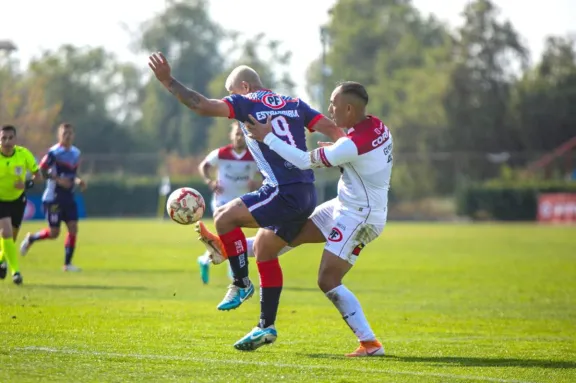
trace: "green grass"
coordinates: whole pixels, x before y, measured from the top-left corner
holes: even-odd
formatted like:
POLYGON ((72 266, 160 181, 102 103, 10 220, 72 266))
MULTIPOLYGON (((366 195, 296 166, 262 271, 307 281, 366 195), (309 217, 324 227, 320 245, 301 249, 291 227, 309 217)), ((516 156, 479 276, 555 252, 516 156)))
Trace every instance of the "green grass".
MULTIPOLYGON (((248 354, 236 351, 231 345, 256 324, 260 307, 256 296, 236 311, 222 313, 215 309, 228 284, 226 267, 213 267, 211 284, 203 287, 197 274, 196 256, 203 251, 191 229, 164 221, 82 221, 76 261, 85 271, 72 275, 61 272, 63 239, 36 244, 26 258, 20 258, 25 284, 17 288, 7 279, 0 284, 0 381, 107 382, 146 381, 235 382, 576 382, 576 229, 572 227, 551 227, 528 225, 389 224, 381 238, 365 248, 345 283, 360 299, 374 330, 383 341, 388 354, 385 358, 346 360, 342 355, 356 348, 356 341, 336 310, 316 287, 316 274, 322 245, 307 245, 282 257, 285 283, 277 325, 279 336, 277 343, 248 354)), ((38 229, 40 224, 27 223, 24 229, 38 229)), ((250 268, 254 281, 258 280, 253 261, 250 268)))

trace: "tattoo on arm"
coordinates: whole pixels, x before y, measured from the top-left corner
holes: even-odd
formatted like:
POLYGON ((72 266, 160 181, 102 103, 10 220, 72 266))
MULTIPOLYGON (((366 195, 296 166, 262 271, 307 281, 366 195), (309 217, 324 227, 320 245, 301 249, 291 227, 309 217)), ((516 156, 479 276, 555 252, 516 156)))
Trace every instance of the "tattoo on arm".
POLYGON ((188 107, 193 110, 198 110, 202 102, 206 100, 204 96, 197 92, 188 88, 179 82, 175 79, 172 79, 168 87, 168 89, 180 102, 188 107))

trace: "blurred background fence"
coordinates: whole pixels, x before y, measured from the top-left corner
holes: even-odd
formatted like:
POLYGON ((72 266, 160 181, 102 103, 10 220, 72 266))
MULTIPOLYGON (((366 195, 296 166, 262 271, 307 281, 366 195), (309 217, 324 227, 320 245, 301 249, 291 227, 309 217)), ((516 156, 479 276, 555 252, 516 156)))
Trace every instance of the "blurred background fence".
MULTIPOLYGON (((547 157, 546 153, 537 152, 527 153, 394 153, 393 184, 390 193, 390 219, 413 220, 502 219, 507 220, 535 220, 537 215, 537 199, 539 194, 545 192, 576 192, 576 157, 571 149, 557 157, 547 157)), ((159 154, 136 153, 128 154, 84 154, 81 172, 90 185, 84 196, 88 216, 149 217, 158 214, 159 190, 163 177, 168 176, 173 189, 183 186, 195 187, 209 200, 210 192, 201 180, 197 168, 203 156, 178 157, 159 154)), ((319 201, 324 201, 336 196, 337 183, 340 176, 338 169, 324 169, 315 171, 319 201)), ((32 193, 40 193, 42 188, 38 185, 32 193)))

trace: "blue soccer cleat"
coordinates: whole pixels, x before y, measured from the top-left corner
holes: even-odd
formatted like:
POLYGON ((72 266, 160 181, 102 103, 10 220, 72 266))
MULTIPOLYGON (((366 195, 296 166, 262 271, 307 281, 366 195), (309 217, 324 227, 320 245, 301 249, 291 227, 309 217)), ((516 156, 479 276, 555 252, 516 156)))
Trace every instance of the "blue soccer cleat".
POLYGON ((199 266, 200 275, 201 279, 204 284, 208 284, 209 280, 210 260, 209 258, 204 255, 203 256, 199 256, 197 261, 199 266))
POLYGON ((259 327, 256 327, 246 335, 234 344, 234 346, 237 350, 246 351, 252 351, 262 346, 274 343, 277 337, 277 332, 273 324, 268 327, 263 329, 259 327))
POLYGON ((251 282, 247 287, 243 288, 232 284, 228 286, 228 291, 223 299, 217 307, 218 310, 225 311, 236 309, 238 307, 246 300, 252 296, 254 292, 254 286, 251 282))

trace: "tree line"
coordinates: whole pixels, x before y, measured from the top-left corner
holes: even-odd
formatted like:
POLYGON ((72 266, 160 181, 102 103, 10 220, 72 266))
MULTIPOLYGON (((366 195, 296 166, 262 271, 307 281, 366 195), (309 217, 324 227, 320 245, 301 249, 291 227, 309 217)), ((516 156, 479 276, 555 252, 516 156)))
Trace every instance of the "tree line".
POLYGON ((462 26, 453 29, 433 16, 424 15, 407 0, 339 0, 330 13, 330 20, 325 27, 328 43, 325 60, 327 68, 321 70, 322 60, 321 56, 310 65, 308 73, 308 91, 319 96, 321 87, 330 88, 340 80, 355 80, 367 85, 371 98, 369 112, 382 117, 391 128, 395 139, 395 167, 393 184, 397 191, 416 196, 430 191, 451 192, 460 180, 476 180, 499 176, 500 168, 489 162, 498 160, 498 153, 513 153, 501 158, 510 168, 522 168, 536 156, 550 151, 576 135, 576 52, 573 38, 569 36, 548 36, 541 56, 536 63, 530 63, 529 50, 512 24, 501 17, 498 7, 491 0, 477 0, 469 2, 462 11, 462 26), (451 154, 443 161, 442 153, 451 154))
MULTIPOLYGON (((455 29, 432 16, 423 14, 408 0, 339 0, 331 11, 325 30, 328 43, 323 70, 321 56, 309 65, 307 88, 314 103, 322 105, 336 83, 342 80, 356 80, 366 85, 371 96, 369 111, 384 119, 394 132, 397 164, 394 177, 406 193, 418 194, 418 189, 451 190, 458 181, 456 175, 474 179, 495 175, 493 168, 469 160, 470 154, 548 152, 576 134, 576 55, 574 39, 569 36, 551 36, 547 38, 544 50, 537 62, 531 63, 528 49, 512 24, 500 16, 498 7, 490 0, 471 1, 462 11, 463 25, 455 29), (449 167, 458 166, 458 172, 451 172, 428 159, 439 153, 452 153, 449 167), (403 158, 418 158, 418 167, 403 158)), ((56 122, 64 119, 77 125, 77 142, 85 153, 175 153, 182 156, 203 154, 210 148, 227 142, 227 120, 198 117, 184 108, 152 78, 146 66, 121 61, 104 47, 88 48, 65 45, 56 50, 43 52, 21 71, 10 57, 0 57, 0 120, 23 126, 21 139, 34 150, 41 151, 53 141, 56 122)), ((224 81, 231 68, 241 63, 253 66, 261 73, 265 84, 278 91, 292 93, 294 85, 290 75, 290 53, 283 49, 280 42, 267 39, 265 35, 249 36, 222 27, 208 15, 206 0, 171 0, 163 12, 142 23, 133 35, 133 48, 137 53, 164 52, 170 60, 176 77, 196 90, 213 97, 225 96, 224 81)), ((528 159, 523 157, 510 165, 524 167, 528 159)))

